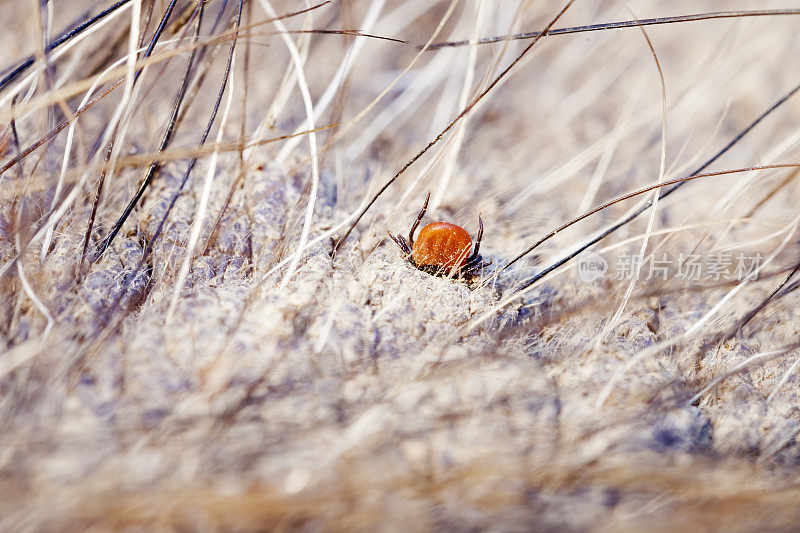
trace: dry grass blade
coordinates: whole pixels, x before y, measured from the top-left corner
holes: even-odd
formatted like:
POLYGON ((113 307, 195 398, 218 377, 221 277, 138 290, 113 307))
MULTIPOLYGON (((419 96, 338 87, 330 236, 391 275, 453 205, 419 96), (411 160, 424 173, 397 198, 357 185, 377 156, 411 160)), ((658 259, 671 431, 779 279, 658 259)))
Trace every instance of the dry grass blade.
MULTIPOLYGON (((130 2, 132 0, 121 0, 92 17, 86 20, 76 24, 57 38, 47 45, 45 50, 49 52, 53 51, 63 44, 74 38, 82 32, 93 25, 101 21, 105 18, 130 2)), ((4 90, 7 86, 33 65, 35 61, 35 56, 30 56, 15 67, 10 68, 8 73, 0 81, 0 91, 4 90)))
POLYGON ((630 20, 563 28, 555 28, 548 31, 539 31, 519 33, 513 35, 489 37, 467 40, 434 43, 427 47, 426 51, 435 51, 445 48, 496 43, 509 40, 518 40, 533 39, 546 34, 551 36, 566 35, 587 32, 640 27, 654 25, 659 25, 719 19, 774 16, 800 15, 800 9, 774 9, 776 10, 738 11, 715 12, 663 17, 630 20))

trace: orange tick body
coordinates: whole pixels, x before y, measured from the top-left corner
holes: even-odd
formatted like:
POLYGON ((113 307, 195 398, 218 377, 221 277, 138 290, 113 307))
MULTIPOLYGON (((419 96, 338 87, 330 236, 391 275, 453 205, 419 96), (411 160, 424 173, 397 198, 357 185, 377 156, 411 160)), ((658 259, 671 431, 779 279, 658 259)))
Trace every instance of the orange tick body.
POLYGON ((479 230, 474 249, 471 237, 467 231, 458 225, 445 222, 433 222, 424 226, 415 241, 414 233, 426 211, 430 195, 428 194, 422 209, 412 227, 407 240, 402 236, 389 235, 394 241, 410 258, 411 263, 419 269, 434 275, 441 275, 451 277, 471 278, 480 269, 487 264, 481 261, 479 251, 483 230, 482 221, 479 216, 479 230))
POLYGON ((454 268, 460 268, 467 260, 472 248, 472 241, 468 232, 459 226, 445 222, 433 222, 423 227, 412 247, 411 260, 417 267, 429 266, 438 267, 449 272, 454 268))

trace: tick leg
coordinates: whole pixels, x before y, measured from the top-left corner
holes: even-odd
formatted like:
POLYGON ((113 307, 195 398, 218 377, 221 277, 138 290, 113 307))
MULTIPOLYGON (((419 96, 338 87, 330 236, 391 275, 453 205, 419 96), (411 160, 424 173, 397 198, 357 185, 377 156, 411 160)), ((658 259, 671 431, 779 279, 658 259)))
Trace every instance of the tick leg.
POLYGON ((479 229, 476 240, 474 250, 471 256, 467 260, 467 264, 474 262, 479 258, 479 254, 480 246, 483 234, 483 222, 479 213, 479 229))
POLYGON ((464 271, 471 269, 478 261, 475 259, 471 259, 471 260, 466 262, 461 266, 461 270, 464 271))
POLYGON ((478 257, 467 262, 461 267, 463 271, 470 270, 475 270, 492 264, 492 261, 483 261, 482 257, 478 256, 478 257))
POLYGON ((477 273, 480 270, 492 264, 492 261, 483 261, 479 260, 469 263, 465 264, 461 269, 462 276, 466 277, 470 277, 477 273))
POLYGON ((404 238, 401 236, 395 236, 389 233, 389 237, 401 248, 405 255, 411 255, 411 248, 404 238))
POLYGON ((417 218, 413 224, 409 233, 409 246, 413 248, 414 240, 414 233, 419 225, 426 212, 430 197, 430 193, 428 193, 422 208, 419 213, 417 218))

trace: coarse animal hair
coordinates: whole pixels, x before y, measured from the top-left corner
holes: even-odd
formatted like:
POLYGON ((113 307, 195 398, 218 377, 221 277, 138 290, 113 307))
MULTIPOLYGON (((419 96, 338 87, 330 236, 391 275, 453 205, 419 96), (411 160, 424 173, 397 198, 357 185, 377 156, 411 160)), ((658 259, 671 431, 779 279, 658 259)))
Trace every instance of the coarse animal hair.
POLYGON ((0 274, 0 531, 139 528, 254 530, 278 528, 390 530, 792 530, 800 520, 795 472, 800 459, 799 241, 800 65, 792 61, 800 44, 800 12, 777 0, 576 1, 476 0, 82 0, 58 1, 7 0, 0 14, 0 274), (482 216, 469 285, 413 267, 404 237, 430 190, 425 216, 472 228, 482 216))

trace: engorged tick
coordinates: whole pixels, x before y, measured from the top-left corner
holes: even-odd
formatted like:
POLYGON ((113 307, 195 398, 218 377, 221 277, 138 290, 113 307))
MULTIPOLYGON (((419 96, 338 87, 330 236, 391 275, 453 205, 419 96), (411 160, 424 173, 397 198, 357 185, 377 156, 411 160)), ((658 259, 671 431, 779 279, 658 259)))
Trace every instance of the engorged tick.
POLYGON ((461 227, 447 222, 436 222, 430 223, 423 227, 416 241, 414 239, 414 234, 426 212, 430 197, 429 193, 419 214, 412 226, 407 241, 403 236, 388 234, 392 239, 409 258, 412 265, 419 269, 432 275, 469 279, 473 278, 481 268, 489 264, 482 261, 479 252, 483 231, 483 224, 479 214, 479 230, 473 251, 471 237, 467 231, 461 227))

